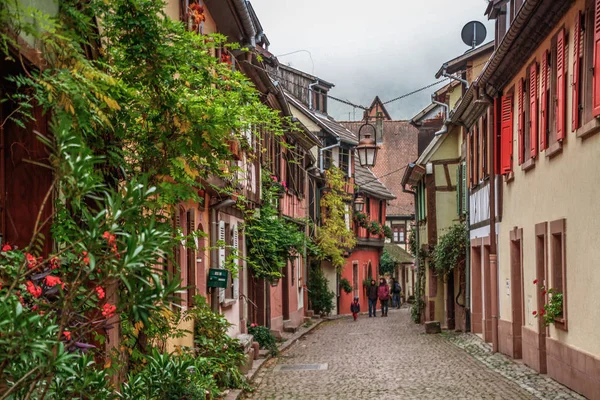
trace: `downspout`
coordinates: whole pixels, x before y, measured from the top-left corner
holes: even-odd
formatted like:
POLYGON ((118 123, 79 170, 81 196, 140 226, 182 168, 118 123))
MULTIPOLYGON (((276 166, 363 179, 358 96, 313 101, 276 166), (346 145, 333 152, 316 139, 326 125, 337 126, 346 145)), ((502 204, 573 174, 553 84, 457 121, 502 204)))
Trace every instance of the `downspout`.
POLYGON ((456 80, 462 83, 466 86, 466 90, 467 89, 469 88, 469 84, 468 81, 454 75, 449 74, 445 71, 447 71, 448 64, 446 63, 444 64, 443 65, 443 71, 441 75, 447 78, 454 80, 456 80))
MULTIPOLYGON (((419 232, 420 230, 418 224, 418 214, 417 205, 418 203, 417 192, 410 190, 405 189, 407 188, 403 184, 402 189, 403 193, 412 194, 414 199, 415 217, 415 226, 416 248, 417 254, 415 254, 415 264, 417 271, 417 277, 419 276, 420 266, 419 260, 420 238, 419 232)), ((416 286, 414 280, 412 285, 415 285, 417 290, 419 290, 420 284, 416 286)), ((415 302, 420 300, 416 298, 416 294, 414 291, 413 294, 415 297, 415 302)))
POLYGON ((338 147, 340 147, 341 143, 340 139, 338 139, 338 141, 336 144, 319 149, 319 158, 320 172, 323 173, 324 171, 324 166, 323 153, 328 150, 338 147))
POLYGON ((249 44, 252 49, 256 46, 256 39, 257 33, 251 18, 249 10, 247 4, 246 0, 232 0, 237 10, 244 29, 249 38, 249 44))
POLYGON ((499 111, 498 102, 495 100, 492 114, 488 122, 488 130, 491 134, 493 139, 489 141, 490 145, 490 234, 490 252, 489 256, 490 268, 492 304, 492 352, 498 352, 499 348, 498 325, 499 321, 499 287, 497 259, 496 230, 496 177, 495 170, 496 166, 495 155, 495 143, 498 130, 497 125, 499 111))
MULTIPOLYGON (((211 207, 211 232, 210 236, 211 256, 211 268, 219 268, 218 262, 217 243, 217 228, 218 224, 217 217, 217 211, 220 209, 231 206, 235 204, 235 200, 231 199, 227 199, 218 203, 211 207)), ((213 312, 218 313, 219 311, 218 292, 218 288, 211 288, 211 308, 213 312)))
POLYGON ((445 112, 444 123, 441 129, 433 134, 436 135, 434 136, 446 134, 448 131, 449 120, 447 119, 449 115, 449 105, 445 103, 437 101, 435 97, 435 94, 432 94, 431 98, 433 103, 440 106, 444 108, 445 112))

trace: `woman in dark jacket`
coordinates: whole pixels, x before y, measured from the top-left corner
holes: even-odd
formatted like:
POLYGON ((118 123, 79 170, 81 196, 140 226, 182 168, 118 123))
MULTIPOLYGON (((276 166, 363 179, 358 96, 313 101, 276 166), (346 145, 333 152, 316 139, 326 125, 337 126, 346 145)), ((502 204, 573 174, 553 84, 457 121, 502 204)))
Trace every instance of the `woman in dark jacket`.
POLYGON ((372 279, 370 285, 367 289, 368 304, 369 312, 369 317, 374 316, 372 317, 376 317, 376 309, 378 297, 378 288, 376 285, 376 281, 372 279))

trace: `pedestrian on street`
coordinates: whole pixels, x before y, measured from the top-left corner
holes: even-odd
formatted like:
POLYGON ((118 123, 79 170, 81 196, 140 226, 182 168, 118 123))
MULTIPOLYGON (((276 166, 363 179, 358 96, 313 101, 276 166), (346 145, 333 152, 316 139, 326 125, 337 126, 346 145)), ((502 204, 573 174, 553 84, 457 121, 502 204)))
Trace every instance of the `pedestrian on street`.
POLYGON ((390 293, 389 288, 384 278, 380 278, 380 284, 377 290, 378 297, 380 301, 381 305, 381 309, 382 315, 383 317, 387 317, 389 307, 388 304, 390 296, 389 293, 390 293))
POLYGON ((391 285, 392 291, 392 307, 396 307, 398 310, 400 307, 400 296, 402 288, 401 287, 399 283, 393 277, 392 280, 392 287, 391 285))
POLYGON ((351 303, 351 307, 350 307, 354 320, 355 321, 356 321, 360 310, 359 298, 358 297, 354 297, 354 301, 351 303))
POLYGON ((376 317, 376 309, 378 297, 378 287, 376 286, 376 282, 373 278, 370 283, 370 285, 367 289, 368 304, 369 312, 369 317, 374 316, 372 317, 376 317))

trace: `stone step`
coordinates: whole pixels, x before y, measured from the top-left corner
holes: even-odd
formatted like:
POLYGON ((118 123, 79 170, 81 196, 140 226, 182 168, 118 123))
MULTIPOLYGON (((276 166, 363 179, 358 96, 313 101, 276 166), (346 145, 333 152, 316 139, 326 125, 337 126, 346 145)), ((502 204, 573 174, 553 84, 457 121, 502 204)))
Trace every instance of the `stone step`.
POLYGON ((440 322, 436 321, 431 321, 429 322, 425 322, 424 327, 425 325, 425 333, 430 334, 434 334, 441 333, 441 327, 440 322))
POLYGON ((298 331, 299 327, 294 325, 292 322, 293 321, 284 321, 283 328, 284 332, 290 333, 294 333, 298 331))
POLYGON ((307 310, 306 313, 305 317, 308 318, 312 318, 314 315, 314 311, 312 310, 307 310))

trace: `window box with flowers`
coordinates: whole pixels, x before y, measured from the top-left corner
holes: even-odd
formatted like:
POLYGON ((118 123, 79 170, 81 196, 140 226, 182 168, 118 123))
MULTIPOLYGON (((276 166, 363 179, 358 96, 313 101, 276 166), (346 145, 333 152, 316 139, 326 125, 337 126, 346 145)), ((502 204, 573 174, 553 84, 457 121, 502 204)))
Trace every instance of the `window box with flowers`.
POLYGON ((370 234, 379 236, 380 235, 383 233, 383 229, 381 225, 376 221, 371 221, 369 224, 367 229, 370 234))
POLYGON ((359 227, 364 228, 368 228, 369 221, 369 217, 367 214, 360 212, 355 212, 354 217, 355 222, 357 223, 359 227))
POLYGON ((539 286, 539 290, 542 292, 542 296, 547 296, 548 302, 539 311, 535 310, 532 313, 536 318, 540 317, 542 326, 546 327, 554 323, 564 323, 563 314, 563 294, 554 288, 546 289, 544 285, 539 284, 537 279, 533 281, 534 285, 539 286))
POLYGON ((392 228, 386 225, 383 225, 382 228, 383 234, 385 238, 392 240, 393 238, 393 233, 392 228))

